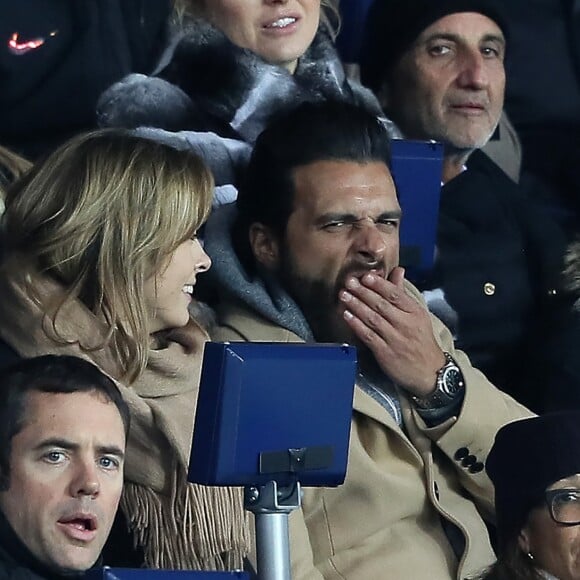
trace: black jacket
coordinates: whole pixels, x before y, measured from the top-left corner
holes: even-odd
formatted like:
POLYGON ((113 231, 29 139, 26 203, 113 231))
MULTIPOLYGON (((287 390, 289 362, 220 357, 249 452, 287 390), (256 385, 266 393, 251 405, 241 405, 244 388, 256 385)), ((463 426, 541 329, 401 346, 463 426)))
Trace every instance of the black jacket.
POLYGON ((575 241, 567 251, 565 273, 566 287, 575 302, 573 312, 561 317, 559 324, 558 333, 552 336, 550 342, 546 346, 553 355, 550 359, 545 373, 549 376, 547 383, 549 388, 545 389, 543 405, 546 411, 555 411, 573 409, 580 409, 580 241, 575 241))
POLYGON ((430 310, 440 317, 455 334, 458 347, 468 353, 473 363, 497 386, 533 409, 538 409, 538 396, 542 386, 538 372, 531 370, 544 354, 544 341, 560 311, 567 307, 560 302, 561 274, 565 244, 564 236, 560 228, 545 215, 522 192, 487 156, 476 150, 468 161, 467 170, 443 186, 441 196, 435 269, 430 279, 418 285, 422 291, 435 290, 425 294, 430 310))
POLYGON ((43 564, 39 562, 17 536, 1 511, 0 511, 0 580, 74 580, 82 578, 82 574, 59 574, 46 568, 43 564))

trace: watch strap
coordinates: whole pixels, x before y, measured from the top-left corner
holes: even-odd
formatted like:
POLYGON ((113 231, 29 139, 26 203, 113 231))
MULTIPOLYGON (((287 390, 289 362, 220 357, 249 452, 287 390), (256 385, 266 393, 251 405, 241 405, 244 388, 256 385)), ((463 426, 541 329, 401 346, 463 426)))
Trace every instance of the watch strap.
POLYGON ((444 352, 445 359, 445 363, 437 372, 435 390, 426 397, 419 397, 412 395, 411 398, 419 410, 426 410, 439 409, 450 406, 463 396, 464 388, 464 382, 461 370, 453 358, 448 352, 444 352), (454 392, 451 391, 445 381, 447 376, 450 371, 456 372, 459 379, 454 392))

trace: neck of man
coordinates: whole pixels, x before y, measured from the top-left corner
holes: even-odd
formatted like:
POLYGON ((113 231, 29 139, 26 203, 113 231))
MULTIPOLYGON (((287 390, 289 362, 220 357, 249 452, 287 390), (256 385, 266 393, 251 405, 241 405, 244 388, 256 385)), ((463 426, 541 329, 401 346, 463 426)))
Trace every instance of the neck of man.
POLYGON ((442 183, 444 184, 453 179, 463 172, 468 159, 475 149, 460 149, 447 145, 445 148, 445 154, 443 162, 442 177, 442 183))
POLYGON ((49 568, 34 555, 23 541, 18 536, 2 511, 0 509, 0 558, 8 565, 14 568, 12 572, 14 577, 32 577, 31 571, 35 577, 42 578, 46 580, 79 580, 84 573, 73 571, 60 571, 49 568))

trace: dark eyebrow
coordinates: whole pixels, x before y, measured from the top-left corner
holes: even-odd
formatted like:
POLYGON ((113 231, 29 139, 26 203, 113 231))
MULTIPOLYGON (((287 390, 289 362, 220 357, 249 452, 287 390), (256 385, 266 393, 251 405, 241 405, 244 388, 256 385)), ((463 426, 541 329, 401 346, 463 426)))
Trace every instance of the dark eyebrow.
POLYGON ((78 449, 78 445, 68 440, 59 438, 50 438, 42 441, 35 446, 35 450, 40 450, 51 447, 58 447, 69 450, 74 450, 78 449))
MULTIPOLYGON (((455 33, 438 32, 440 33, 435 33, 422 40, 422 42, 425 43, 435 40, 447 40, 458 43, 462 43, 462 37, 455 33)), ((495 42, 499 43, 503 47, 505 47, 506 42, 504 37, 501 35, 490 33, 483 35, 479 42, 495 42)))
MULTIPOLYGON (((321 226, 336 221, 340 222, 355 223, 365 218, 349 213, 335 213, 331 212, 329 213, 323 214, 316 219, 314 223, 318 226, 321 226)), ((387 219, 401 219, 402 213, 400 209, 383 212, 375 219, 375 222, 387 219)))
POLYGON ((436 32, 421 40, 424 44, 433 40, 447 40, 451 41, 458 42, 460 39, 459 35, 452 33, 436 32))
POLYGON ((122 459, 124 458, 125 454, 118 446, 112 445, 106 446, 98 446, 97 449, 98 453, 104 455, 114 455, 122 459))
POLYGON ((505 47, 506 43, 505 38, 501 35, 493 34, 489 33, 491 34, 487 34, 480 40, 483 42, 496 42, 502 46, 503 47, 505 47))
MULTIPOLYGON (((35 450, 40 451, 50 448, 56 447, 71 451, 77 451, 81 447, 77 444, 69 440, 60 438, 50 438, 40 442, 39 444, 35 446, 35 450)), ((115 445, 103 445, 101 446, 97 446, 97 450, 98 454, 108 454, 115 455, 121 458, 124 458, 125 454, 122 449, 115 445)))
POLYGON ((358 217, 353 214, 347 213, 330 212, 320 215, 315 221, 315 225, 324 225, 330 222, 338 221, 345 222, 353 222, 357 221, 358 217))
POLYGON ((377 219, 377 221, 379 220, 392 219, 398 219, 400 220, 402 216, 402 211, 403 210, 399 209, 397 210, 393 210, 381 213, 377 219))

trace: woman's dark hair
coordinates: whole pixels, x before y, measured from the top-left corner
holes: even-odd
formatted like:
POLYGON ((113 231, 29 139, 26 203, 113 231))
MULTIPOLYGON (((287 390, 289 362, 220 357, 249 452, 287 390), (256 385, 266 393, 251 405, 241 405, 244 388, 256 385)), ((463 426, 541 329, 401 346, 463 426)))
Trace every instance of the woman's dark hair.
POLYGON ((250 224, 258 222, 269 227, 280 237, 284 235, 288 219, 293 209, 294 191, 293 169, 319 161, 334 160, 363 163, 382 162, 390 168, 391 158, 390 140, 386 128, 378 118, 362 108, 342 102, 325 101, 314 103, 304 103, 274 120, 258 138, 239 190, 237 205, 238 213, 232 234, 235 247, 242 262, 248 271, 252 271, 254 263, 248 237, 250 224))
MULTIPOLYGON (((523 551, 519 544, 519 536, 522 529, 526 524, 528 512, 522 518, 502 520, 498 518, 497 559, 495 564, 478 576, 470 580, 542 580, 542 576, 538 572, 533 560, 523 551)), ((543 501, 542 497, 530 509, 539 505, 543 501)))
POLYGON ((11 444, 13 437, 19 433, 24 425, 26 414, 27 396, 30 392, 57 393, 70 394, 80 392, 98 393, 117 406, 127 436, 130 425, 130 414, 128 406, 114 382, 100 371, 95 365, 83 359, 71 356, 46 355, 20 361, 0 371, 0 490, 5 490, 9 488, 11 444))

